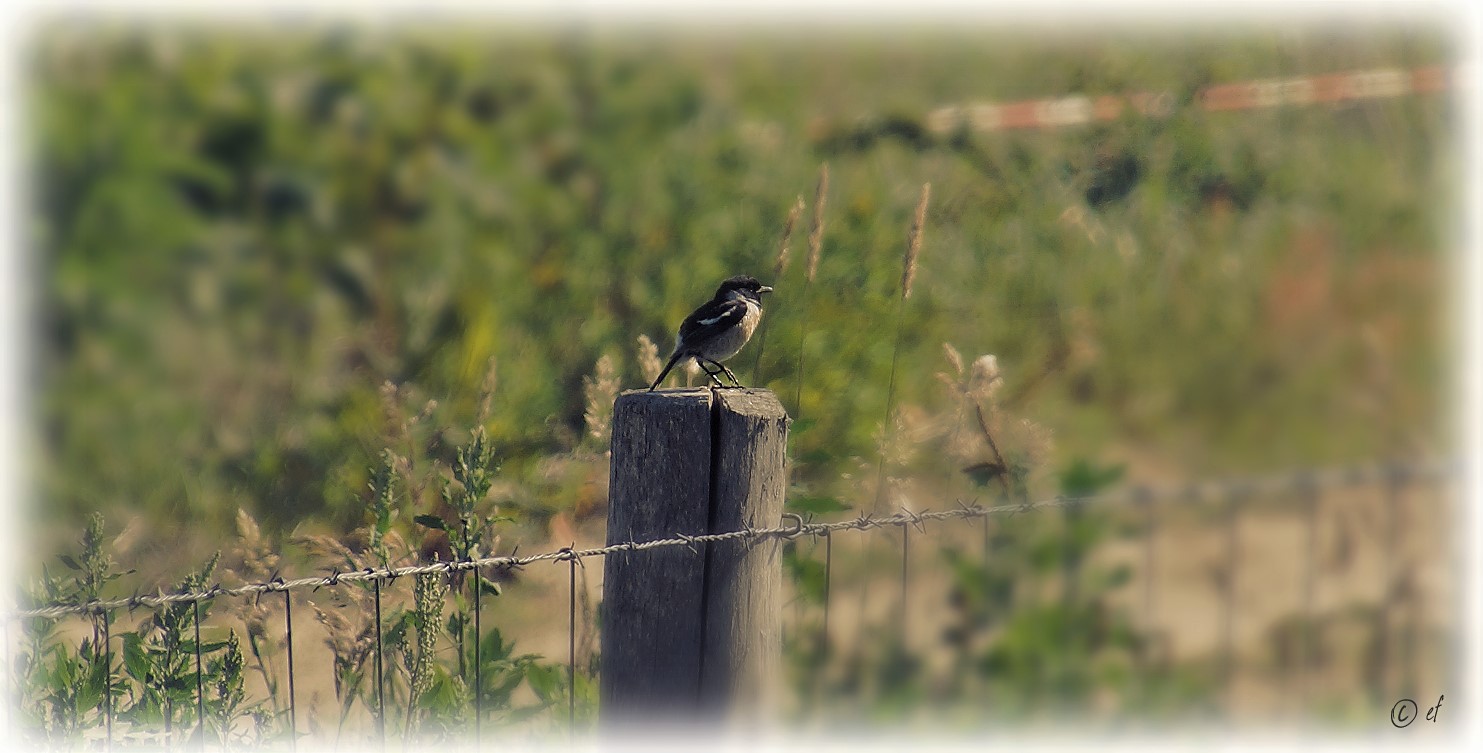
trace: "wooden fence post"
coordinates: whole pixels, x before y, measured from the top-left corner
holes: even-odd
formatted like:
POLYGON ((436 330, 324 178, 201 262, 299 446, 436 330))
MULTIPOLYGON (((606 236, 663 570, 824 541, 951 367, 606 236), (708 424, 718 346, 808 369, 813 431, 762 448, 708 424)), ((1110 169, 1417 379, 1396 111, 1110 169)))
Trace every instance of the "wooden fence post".
MULTIPOLYGON (((781 656, 780 596, 782 539, 768 538, 609 554, 605 559, 602 617, 600 693, 603 725, 614 728, 628 722, 722 720, 733 723, 758 723, 770 716, 770 701, 777 697, 781 656)), ((781 521, 786 480, 784 462, 788 417, 773 392, 757 389, 680 389, 626 392, 615 402, 607 544, 778 526, 781 521)))

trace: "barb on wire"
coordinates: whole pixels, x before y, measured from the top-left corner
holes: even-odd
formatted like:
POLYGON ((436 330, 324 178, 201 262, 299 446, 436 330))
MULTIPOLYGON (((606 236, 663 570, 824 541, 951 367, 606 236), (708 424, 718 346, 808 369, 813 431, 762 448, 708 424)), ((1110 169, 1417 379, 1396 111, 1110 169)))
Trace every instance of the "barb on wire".
POLYGON ((1457 462, 1430 461, 1411 464, 1385 464, 1242 478, 1157 489, 1139 486, 1093 496, 1061 497, 1040 501, 989 507, 959 505, 952 509, 922 512, 900 512, 886 516, 863 514, 856 518, 830 523, 807 522, 792 512, 784 515, 788 525, 695 535, 675 533, 670 538, 624 542, 580 550, 570 547, 524 556, 513 554, 458 561, 342 572, 335 570, 330 575, 286 580, 281 578, 229 588, 217 586, 201 591, 129 597, 80 603, 59 603, 8 613, 8 619, 53 618, 117 608, 158 607, 226 597, 253 596, 268 592, 318 588, 356 582, 378 583, 408 576, 474 571, 488 567, 516 569, 538 562, 601 557, 611 553, 632 552, 683 546, 693 549, 700 544, 775 537, 824 536, 839 530, 862 530, 1001 515, 1095 504, 1157 503, 1170 501, 1245 498, 1300 488, 1309 490, 1353 486, 1379 481, 1401 484, 1426 479, 1445 479, 1456 475, 1457 462))
MULTIPOLYGON (((783 538, 793 539, 802 534, 805 526, 805 522, 802 516, 794 513, 785 513, 782 517, 786 520, 791 520, 796 523, 795 527, 789 531, 780 534, 783 538)), ((746 531, 755 536, 759 530, 749 527, 746 531)))
POLYGON ((904 528, 907 526, 915 527, 919 532, 925 533, 924 519, 921 514, 909 510, 903 509, 899 515, 903 520, 898 525, 904 528))

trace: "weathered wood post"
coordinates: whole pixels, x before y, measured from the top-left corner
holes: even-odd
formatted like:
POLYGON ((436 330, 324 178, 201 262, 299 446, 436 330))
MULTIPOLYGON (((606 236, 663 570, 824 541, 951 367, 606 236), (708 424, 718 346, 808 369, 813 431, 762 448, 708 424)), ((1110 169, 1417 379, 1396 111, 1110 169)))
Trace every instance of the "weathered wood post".
MULTIPOLYGON (((778 695, 781 655, 780 591, 782 539, 768 538, 609 554, 605 559, 602 617, 600 690, 603 725, 613 727, 630 722, 722 722, 757 724, 770 716, 770 701, 778 695)), ((788 417, 773 392, 757 389, 627 391, 615 401, 607 544, 778 526, 781 521, 786 483, 784 464, 788 417)))

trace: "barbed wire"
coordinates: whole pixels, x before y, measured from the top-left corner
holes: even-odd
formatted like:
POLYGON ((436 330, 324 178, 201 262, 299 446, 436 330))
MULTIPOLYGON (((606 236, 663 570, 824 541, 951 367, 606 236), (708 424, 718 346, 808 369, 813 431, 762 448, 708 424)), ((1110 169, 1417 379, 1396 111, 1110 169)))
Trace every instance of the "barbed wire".
POLYGON ((987 507, 958 500, 956 509, 917 512, 906 510, 889 515, 864 514, 852 519, 825 523, 808 522, 793 512, 783 515, 793 524, 762 528, 747 528, 720 533, 689 535, 677 533, 665 538, 580 549, 566 548, 523 556, 509 555, 399 567, 367 568, 288 580, 280 578, 234 587, 213 586, 203 590, 167 594, 143 595, 78 603, 61 603, 10 612, 7 619, 53 618, 125 608, 151 608, 216 599, 337 586, 344 583, 391 581, 402 577, 459 573, 489 568, 514 569, 544 561, 560 562, 682 546, 694 549, 697 545, 742 540, 828 536, 837 531, 878 529, 910 525, 920 528, 923 523, 970 519, 1096 504, 1157 504, 1177 500, 1190 502, 1244 499, 1265 494, 1319 492, 1335 488, 1362 486, 1383 482, 1397 485, 1448 478, 1457 471, 1455 462, 1426 461, 1305 470, 1271 475, 1230 478, 1161 487, 1134 485, 1108 493, 1072 497, 1064 496, 1032 502, 987 507))

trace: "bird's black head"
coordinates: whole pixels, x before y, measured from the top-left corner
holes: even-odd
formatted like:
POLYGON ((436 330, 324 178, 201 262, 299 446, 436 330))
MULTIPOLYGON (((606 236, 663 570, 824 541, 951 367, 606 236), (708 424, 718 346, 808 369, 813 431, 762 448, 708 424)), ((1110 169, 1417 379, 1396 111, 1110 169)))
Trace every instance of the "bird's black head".
POLYGON ((762 293, 772 292, 772 288, 761 284, 756 278, 746 275, 739 275, 727 279, 722 282, 716 293, 716 299, 725 298, 734 292, 760 302, 760 297, 762 293))

